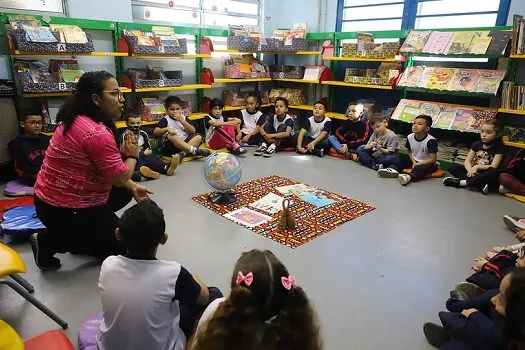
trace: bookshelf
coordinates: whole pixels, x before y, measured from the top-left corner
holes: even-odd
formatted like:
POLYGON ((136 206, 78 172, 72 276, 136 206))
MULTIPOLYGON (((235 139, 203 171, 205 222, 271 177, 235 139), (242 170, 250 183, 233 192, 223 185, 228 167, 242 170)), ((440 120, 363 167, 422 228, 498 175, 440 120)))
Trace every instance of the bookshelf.
POLYGON ((381 85, 367 84, 363 84, 349 83, 342 81, 324 81, 320 83, 323 85, 350 87, 357 88, 372 89, 393 90, 394 88, 393 86, 381 85))
POLYGON ((447 95, 461 96, 478 97, 482 97, 487 98, 496 97, 496 95, 487 93, 476 92, 460 91, 442 90, 422 88, 416 87, 399 87, 396 89, 406 92, 417 92, 430 94, 447 95))
POLYGON ((286 82, 290 82, 308 84, 319 84, 319 80, 315 80, 299 79, 280 78, 279 78, 275 79, 272 79, 272 81, 286 82))
POLYGON ((517 110, 511 109, 499 108, 498 111, 500 113, 512 114, 517 115, 525 115, 525 110, 517 110))
POLYGON ((332 57, 323 57, 324 62, 325 61, 338 61, 359 62, 396 62, 401 61, 404 59, 402 57, 394 58, 378 58, 356 57, 340 57, 334 56, 332 57))
POLYGON ((215 84, 219 84, 238 83, 242 83, 261 82, 265 82, 272 81, 272 79, 270 78, 246 78, 242 79, 224 78, 217 78, 213 80, 215 84))

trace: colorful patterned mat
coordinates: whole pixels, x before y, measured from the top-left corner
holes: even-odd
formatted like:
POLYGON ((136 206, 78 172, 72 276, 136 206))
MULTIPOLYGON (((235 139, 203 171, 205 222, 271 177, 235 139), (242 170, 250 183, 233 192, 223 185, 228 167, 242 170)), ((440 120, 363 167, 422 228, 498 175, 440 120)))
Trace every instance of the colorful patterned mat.
MULTIPOLYGON (((271 220, 258 226, 249 229, 258 234, 278 242, 290 248, 296 248, 325 234, 349 221, 359 217, 375 209, 375 208, 365 203, 332 193, 328 192, 329 196, 340 197, 341 201, 319 208, 294 196, 290 197, 294 202, 290 209, 292 215, 296 220, 297 228, 293 230, 278 231, 277 226, 279 214, 273 215, 271 220)), ((279 176, 274 175, 258 179, 237 185, 231 190, 236 193, 237 201, 231 205, 217 205, 208 200, 209 193, 199 195, 192 198, 196 202, 222 216, 239 208, 245 207, 263 197, 270 192, 283 196, 274 188, 282 186, 299 184, 299 182, 279 176)), ((268 214, 262 211, 258 212, 268 214)))

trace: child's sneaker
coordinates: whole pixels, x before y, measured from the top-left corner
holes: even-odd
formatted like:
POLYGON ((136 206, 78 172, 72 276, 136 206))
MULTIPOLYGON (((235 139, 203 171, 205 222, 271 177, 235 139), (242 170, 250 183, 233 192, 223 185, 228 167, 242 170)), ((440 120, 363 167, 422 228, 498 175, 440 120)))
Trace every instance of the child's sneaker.
POLYGON ((387 168, 385 169, 378 169, 378 171, 377 172, 379 177, 384 178, 398 178, 399 176, 399 172, 396 170, 392 168, 387 168))
POLYGON ((377 171, 381 170, 383 169, 383 165, 381 164, 375 164, 372 168, 372 170, 377 171))
POLYGON ((502 218, 506 226, 512 231, 516 233, 520 231, 525 230, 525 219, 520 218, 514 216, 506 215, 502 218))
POLYGON ((311 150, 311 153, 314 155, 319 157, 323 157, 324 155, 324 149, 317 149, 315 148, 311 150))
POLYGON ((268 147, 266 143, 263 142, 254 152, 254 155, 257 156, 261 156, 266 152, 268 147))
POLYGON ((406 174, 401 174, 398 176, 398 180, 399 182, 402 186, 406 186, 411 180, 411 179, 410 175, 406 174))
POLYGON ((160 178, 160 173, 154 171, 148 167, 146 166, 141 166, 139 169, 140 175, 147 179, 154 180, 156 180, 160 178))
POLYGON ((489 187, 487 183, 483 188, 481 192, 485 195, 488 195, 489 191, 489 187))
POLYGON ((426 322, 423 327, 423 333, 429 344, 437 348, 440 348, 452 339, 443 327, 431 322, 426 322))
POLYGON ((444 186, 459 188, 460 188, 460 181, 458 178, 452 177, 445 177, 442 183, 443 183, 444 186))
POLYGON ((275 154, 276 150, 276 146, 277 145, 273 144, 268 147, 263 155, 263 157, 268 158, 272 157, 275 154))
POLYGON ((510 192, 507 188, 502 185, 499 185, 499 190, 498 190, 501 195, 504 195, 510 192))
POLYGON ((454 299, 461 300, 468 300, 478 296, 483 293, 483 289, 476 285, 472 283, 466 282, 460 282, 455 286, 454 290, 450 291, 450 297, 454 299))
POLYGON ((181 161, 181 159, 180 155, 176 154, 177 155, 172 156, 166 175, 169 176, 173 176, 176 168, 177 168, 181 161))
POLYGON ((235 155, 241 155, 247 153, 247 150, 246 149, 239 146, 231 150, 231 153, 235 155))
POLYGON ((197 148, 195 152, 195 156, 196 155, 204 157, 208 157, 211 153, 209 149, 205 149, 197 148))

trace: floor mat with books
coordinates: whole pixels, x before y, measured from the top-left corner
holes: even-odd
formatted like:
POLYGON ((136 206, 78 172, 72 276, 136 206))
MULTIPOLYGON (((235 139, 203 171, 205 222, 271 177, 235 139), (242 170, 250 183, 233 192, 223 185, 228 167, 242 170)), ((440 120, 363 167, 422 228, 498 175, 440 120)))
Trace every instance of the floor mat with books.
POLYGON ((370 205, 333 193, 312 187, 284 177, 274 175, 262 178, 239 184, 231 190, 236 194, 237 201, 230 205, 215 205, 208 198, 209 193, 203 194, 193 197, 193 200, 216 213, 260 235, 271 239, 291 248, 296 248, 325 234, 349 221, 357 218, 375 209, 370 205), (279 212, 282 208, 282 202, 285 197, 291 199, 290 212, 297 224, 297 228, 282 231, 278 230, 279 212))

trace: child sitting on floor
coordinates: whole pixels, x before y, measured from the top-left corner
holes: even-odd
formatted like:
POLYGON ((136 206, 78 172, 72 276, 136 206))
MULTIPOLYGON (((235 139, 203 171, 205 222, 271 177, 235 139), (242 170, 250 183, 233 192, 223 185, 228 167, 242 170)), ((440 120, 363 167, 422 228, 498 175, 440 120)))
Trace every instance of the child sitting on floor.
MULTIPOLYGON (((448 170, 452 177, 446 177, 443 181, 443 185, 457 188, 466 187, 482 191, 487 183, 487 179, 493 176, 490 170, 497 170, 502 163, 505 151, 505 147, 502 140, 502 129, 501 125, 497 120, 493 119, 484 123, 481 127, 480 134, 480 140, 473 143, 463 165, 453 163, 448 170)), ((484 192, 488 194, 488 185, 484 192)))
POLYGON ((357 161, 357 154, 356 152, 358 147, 367 143, 371 133, 368 120, 364 115, 364 108, 363 104, 355 102, 349 102, 346 114, 348 119, 336 130, 335 135, 329 136, 328 140, 335 151, 342 155, 349 156, 352 160, 357 161))
POLYGON ((398 146, 398 139, 396 134, 387 128, 388 121, 382 119, 382 117, 378 114, 373 114, 369 120, 369 124, 373 131, 373 132, 367 144, 359 146, 357 150, 358 157, 361 164, 369 168, 376 170, 392 165, 394 163, 398 146))
POLYGON ((231 280, 231 291, 229 297, 217 299, 208 306, 199 322, 194 341, 189 349, 196 350, 229 349, 286 349, 319 350, 323 348, 316 317, 311 305, 303 289, 297 285, 293 277, 272 252, 268 251, 253 250, 242 254, 235 266, 231 280))
POLYGON ((153 155, 147 133, 141 129, 142 121, 139 116, 132 115, 128 115, 126 119, 127 130, 121 135, 121 144, 123 144, 127 133, 133 133, 137 140, 140 152, 134 171, 138 172, 138 176, 134 175, 134 179, 140 179, 143 177, 147 179, 159 179, 161 174, 169 176, 173 176, 176 168, 180 163, 181 159, 179 154, 175 154, 172 156, 169 164, 167 164, 160 159, 160 157, 153 155))
POLYGON ((463 309, 458 312, 440 312, 439 317, 443 326, 428 322, 422 328, 427 341, 433 346, 441 349, 484 349, 488 350, 511 349, 522 349, 524 344, 523 328, 514 334, 508 334, 504 338, 504 331, 510 328, 518 330, 517 326, 524 327, 523 309, 525 302, 525 268, 516 268, 513 272, 505 276, 501 282, 498 292, 494 292, 492 298, 484 297, 479 298, 479 307, 475 308, 471 305, 468 309, 463 309), (489 316, 479 311, 482 307, 488 309, 489 316))
POLYGON ((275 115, 268 117, 265 123, 261 128, 261 135, 263 138, 261 145, 254 153, 255 156, 272 157, 279 146, 288 146, 295 147, 293 136, 295 123, 293 118, 287 114, 289 103, 287 99, 282 97, 276 98, 274 103, 275 115))
POLYGON ((260 104, 260 99, 256 93, 252 91, 246 98, 246 105, 245 109, 241 110, 240 116, 241 124, 237 126, 237 142, 251 146, 260 144, 261 142, 260 127, 265 123, 266 119, 262 112, 258 110, 260 104))
POLYGON ((399 183, 404 186, 411 182, 416 182, 422 180, 437 170, 437 160, 438 144, 436 139, 428 133, 432 124, 432 118, 427 115, 419 115, 414 119, 412 127, 412 134, 408 135, 406 145, 408 151, 408 155, 404 154, 398 154, 394 164, 388 168, 378 170, 378 176, 385 178, 398 178, 399 183), (401 173, 405 169, 411 169, 410 175, 401 173))
POLYGON ((159 244, 165 244, 168 238, 165 232, 166 226, 163 211, 152 201, 144 201, 136 204, 125 211, 120 219, 115 235, 127 251, 126 255, 110 256, 102 263, 98 285, 103 309, 103 317, 97 338, 98 350, 123 349, 137 349, 160 350, 170 349, 183 350, 187 340, 191 335, 199 316, 209 302, 223 295, 215 288, 207 288, 201 280, 175 261, 157 260, 156 254, 159 244))
POLYGON ((328 136, 330 132, 332 123, 330 118, 325 116, 325 110, 326 110, 324 102, 319 101, 314 104, 313 111, 313 116, 305 120, 297 138, 297 152, 303 154, 310 153, 319 157, 323 157, 324 153, 329 147, 328 136), (306 136, 307 131, 311 136, 306 136))
POLYGON ((202 139, 201 135, 197 134, 195 128, 190 122, 187 116, 182 115, 182 102, 177 96, 169 96, 165 101, 165 106, 167 114, 158 123, 153 132, 154 137, 158 138, 162 136, 161 147, 161 153, 166 156, 170 157, 178 153, 181 159, 188 155, 196 155, 204 157, 210 156, 210 151, 206 149, 201 149, 198 147, 202 144, 202 139))
POLYGON ((240 125, 241 121, 237 118, 228 118, 226 122, 222 114, 224 107, 224 102, 219 99, 215 98, 210 101, 210 109, 211 113, 205 117, 206 142, 209 148, 215 150, 226 148, 234 155, 246 154, 247 150, 239 145, 236 141, 236 127, 240 125))
POLYGON ((36 180, 37 175, 42 165, 47 147, 48 147, 50 139, 48 136, 41 134, 42 126, 42 114, 38 111, 25 110, 21 113, 19 124, 22 129, 22 133, 9 143, 8 147, 13 157, 15 171, 27 185, 33 186, 36 180))

